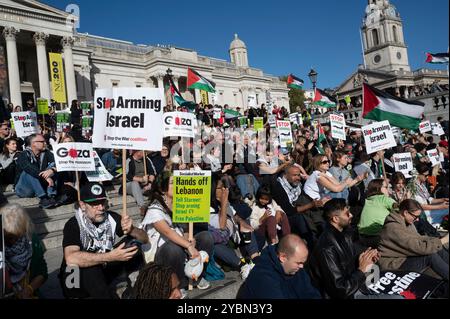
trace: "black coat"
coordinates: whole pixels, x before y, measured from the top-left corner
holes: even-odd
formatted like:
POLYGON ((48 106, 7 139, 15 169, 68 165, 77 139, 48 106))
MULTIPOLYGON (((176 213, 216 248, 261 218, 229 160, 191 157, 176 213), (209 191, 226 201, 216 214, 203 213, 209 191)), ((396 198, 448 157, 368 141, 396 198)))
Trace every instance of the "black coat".
POLYGON ((354 294, 360 289, 364 292, 367 292, 365 285, 365 274, 358 269, 359 256, 356 253, 352 240, 351 233, 340 232, 333 226, 328 223, 323 233, 319 238, 309 260, 309 268, 311 277, 315 286, 319 288, 324 298, 341 299, 352 299, 354 294))
POLYGON ((17 159, 16 163, 17 171, 16 179, 15 183, 17 183, 19 179, 22 172, 24 171, 30 175, 36 178, 40 178, 39 174, 47 169, 55 167, 55 162, 54 157, 52 151, 46 150, 40 154, 39 158, 36 158, 30 149, 27 148, 25 151, 21 152, 17 159))

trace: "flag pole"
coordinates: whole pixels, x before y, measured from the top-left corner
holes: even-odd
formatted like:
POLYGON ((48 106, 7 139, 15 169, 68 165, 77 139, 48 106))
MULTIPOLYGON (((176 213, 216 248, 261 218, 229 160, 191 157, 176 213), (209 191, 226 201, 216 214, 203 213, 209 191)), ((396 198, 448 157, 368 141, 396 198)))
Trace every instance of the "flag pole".
POLYGON ((123 217, 127 216, 127 199, 126 180, 126 149, 123 149, 122 152, 122 194, 123 192, 122 199, 123 203, 122 216, 123 217))

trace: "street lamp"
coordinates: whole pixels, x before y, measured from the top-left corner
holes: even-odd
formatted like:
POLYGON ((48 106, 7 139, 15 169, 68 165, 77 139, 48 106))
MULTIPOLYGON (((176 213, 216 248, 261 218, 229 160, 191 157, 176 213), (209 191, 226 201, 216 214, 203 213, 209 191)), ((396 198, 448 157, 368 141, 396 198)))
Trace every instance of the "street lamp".
POLYGON ((311 69, 308 75, 309 78, 313 86, 313 96, 315 96, 315 92, 317 80, 318 73, 313 69, 311 69))
MULTIPOLYGON (((166 75, 168 80, 169 86, 169 88, 172 84, 172 71, 169 66, 169 68, 166 71, 166 75)), ((170 94, 171 98, 171 103, 172 101, 171 105, 173 109, 174 106, 174 103, 172 94, 170 94)))

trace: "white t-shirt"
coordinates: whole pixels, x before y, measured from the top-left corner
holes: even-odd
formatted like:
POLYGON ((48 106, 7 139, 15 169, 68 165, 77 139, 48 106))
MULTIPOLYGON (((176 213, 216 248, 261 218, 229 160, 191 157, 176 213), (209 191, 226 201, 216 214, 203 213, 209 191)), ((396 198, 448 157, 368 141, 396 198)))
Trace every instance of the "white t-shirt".
POLYGON ((183 236, 183 231, 176 227, 174 227, 171 219, 169 215, 164 212, 164 208, 158 203, 154 202, 149 207, 145 216, 143 220, 139 226, 139 228, 147 232, 149 239, 149 243, 142 246, 145 256, 146 262, 153 261, 157 250, 160 247, 170 240, 165 236, 159 233, 154 227, 154 223, 161 221, 165 221, 169 226, 171 228, 181 236, 183 236))
MULTIPOLYGON (((306 194, 314 200, 319 200, 324 194, 325 188, 319 184, 318 183, 319 174, 324 174, 319 171, 314 171, 308 178, 304 185, 304 189, 303 189, 306 194)), ((330 177, 332 177, 332 173, 326 172, 325 174, 330 177)))

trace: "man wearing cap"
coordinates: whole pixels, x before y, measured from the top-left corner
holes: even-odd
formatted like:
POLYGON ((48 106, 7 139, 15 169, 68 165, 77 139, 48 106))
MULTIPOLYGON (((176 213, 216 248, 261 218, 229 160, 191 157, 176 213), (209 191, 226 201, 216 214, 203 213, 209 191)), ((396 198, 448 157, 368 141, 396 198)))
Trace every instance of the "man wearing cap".
POLYGON ((89 183, 81 187, 79 207, 74 216, 66 222, 63 233, 63 244, 64 254, 59 277, 65 298, 83 298, 108 299, 114 297, 107 286, 124 271, 130 271, 138 261, 135 257, 139 247, 135 245, 126 247, 124 242, 114 249, 113 245, 116 239, 126 235, 142 243, 148 243, 148 237, 145 231, 134 227, 131 219, 128 215, 122 216, 116 213, 106 210, 107 200, 104 188, 99 183, 89 183))

